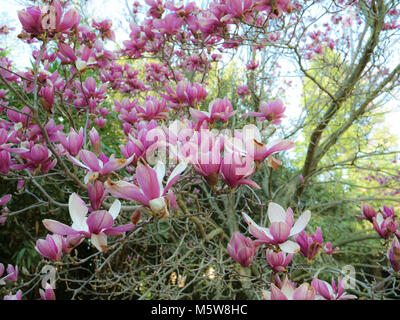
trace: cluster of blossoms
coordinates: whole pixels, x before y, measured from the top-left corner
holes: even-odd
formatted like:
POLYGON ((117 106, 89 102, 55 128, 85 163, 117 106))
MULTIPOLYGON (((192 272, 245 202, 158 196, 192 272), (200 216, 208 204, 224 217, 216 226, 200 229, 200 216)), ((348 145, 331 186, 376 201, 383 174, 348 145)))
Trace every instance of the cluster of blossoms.
POLYGON ((296 283, 290 282, 287 276, 282 282, 277 275, 275 280, 276 284, 272 283, 270 290, 263 290, 262 294, 265 300, 345 300, 356 299, 356 296, 345 293, 343 286, 343 282, 341 278, 338 277, 337 286, 333 278, 331 284, 318 278, 314 278, 311 284, 305 283, 302 284, 296 288, 296 283))
MULTIPOLYGON (((332 249, 332 245, 329 241, 324 246, 321 230, 318 226, 316 233, 309 235, 304 231, 311 217, 310 211, 305 211, 294 224, 294 213, 290 207, 285 211, 281 206, 275 203, 271 202, 268 207, 267 215, 270 222, 270 228, 260 226, 253 221, 247 214, 243 213, 243 217, 248 226, 250 234, 257 239, 253 240, 246 237, 239 232, 235 232, 230 242, 227 247, 228 252, 232 258, 244 267, 248 267, 252 263, 258 249, 262 246, 266 247, 265 251, 266 261, 274 273, 287 272, 287 268, 296 253, 300 252, 305 257, 311 261, 316 255, 320 248, 324 248, 325 253, 331 255, 339 248, 332 249), (295 241, 289 240, 291 236, 295 241)), ((331 300, 354 299, 356 296, 346 295, 343 290, 342 280, 338 278, 338 286, 336 287, 335 283, 332 279, 332 287, 327 282, 315 278, 311 285, 304 283, 296 289, 296 285, 290 282, 287 276, 282 283, 276 274, 276 284, 272 283, 270 291, 263 291, 264 298, 268 300, 309 300, 320 299, 331 300)))
POLYGON ((262 245, 266 246, 265 255, 268 264, 276 276, 275 283, 271 283, 271 291, 263 290, 263 297, 268 300, 336 300, 355 299, 355 296, 345 294, 343 288, 342 280, 338 278, 338 287, 332 278, 332 286, 326 282, 316 278, 312 281, 312 285, 305 283, 296 288, 296 284, 290 282, 287 276, 282 283, 276 273, 287 272, 287 267, 292 260, 294 255, 299 252, 310 261, 314 258, 320 248, 324 248, 326 254, 333 254, 338 248, 332 249, 332 245, 329 241, 323 246, 323 241, 321 228, 317 228, 316 234, 309 235, 304 231, 311 217, 310 211, 304 212, 294 224, 293 210, 289 208, 286 211, 278 204, 271 202, 268 207, 267 215, 271 224, 269 228, 262 227, 256 224, 247 214, 243 213, 243 217, 249 228, 249 233, 257 239, 253 240, 246 237, 239 232, 235 232, 227 248, 228 252, 233 259, 238 262, 244 267, 248 267, 252 263, 258 249, 262 245), (290 240, 289 237, 293 237, 294 241, 290 240))
POLYGON ((243 213, 243 217, 249 228, 249 232, 257 239, 253 240, 247 238, 239 232, 235 232, 228 246, 228 251, 233 259, 245 267, 250 265, 258 248, 264 244, 266 247, 266 259, 271 268, 276 272, 286 271, 286 268, 291 261, 295 253, 299 252, 309 260, 313 259, 322 247, 324 252, 330 255, 337 251, 338 248, 332 249, 332 244, 328 241, 324 246, 321 228, 318 227, 316 233, 309 235, 304 231, 311 217, 310 211, 305 211, 294 224, 294 212, 290 207, 285 211, 281 206, 275 203, 271 202, 268 207, 267 215, 270 222, 270 228, 260 226, 253 221, 247 214, 243 213), (292 236, 293 240, 288 239, 292 236))
MULTIPOLYGON (((6 283, 16 283, 18 280, 19 271, 18 273, 18 266, 14 266, 9 264, 5 271, 4 265, 0 262, 0 286, 8 285, 6 283)), ((55 300, 55 294, 53 289, 49 283, 46 283, 45 289, 39 289, 39 293, 42 300, 55 300)), ((14 294, 11 292, 3 297, 3 300, 22 300, 22 294, 23 294, 22 290, 19 290, 14 294)))
POLYGON ((361 208, 362 215, 356 217, 360 218, 358 219, 369 221, 373 226, 379 237, 383 239, 387 242, 391 241, 391 245, 387 253, 388 258, 394 271, 396 272, 400 271, 400 241, 399 243, 400 235, 399 224, 396 220, 396 214, 393 207, 389 208, 389 207, 385 205, 377 211, 369 204, 363 204, 361 208))

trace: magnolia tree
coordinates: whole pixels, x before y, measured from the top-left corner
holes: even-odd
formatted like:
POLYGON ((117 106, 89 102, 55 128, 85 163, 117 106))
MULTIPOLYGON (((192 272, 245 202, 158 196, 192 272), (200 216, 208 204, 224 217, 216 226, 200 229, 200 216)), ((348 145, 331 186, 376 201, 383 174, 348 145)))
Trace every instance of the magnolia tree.
POLYGON ((5 299, 269 299, 319 299, 394 298, 400 293, 396 274, 400 269, 400 233, 395 210, 388 202, 396 201, 398 175, 395 162, 388 166, 384 160, 395 153, 387 144, 371 146, 367 139, 384 105, 398 90, 400 65, 396 65, 400 15, 399 1, 357 0, 217 0, 206 3, 151 0, 130 4, 130 37, 117 44, 112 20, 96 21, 81 18, 84 8, 75 8, 67 1, 52 0, 33 4, 18 12, 19 26, 3 26, 0 30, 4 37, 15 27, 20 41, 28 43, 32 49, 32 67, 26 70, 16 70, 8 50, 3 50, 0 62, 0 203, 3 234, 1 240, 0 289, 5 299), (334 172, 347 177, 355 173, 368 185, 378 181, 382 188, 347 194, 315 199, 315 189, 324 175, 334 172), (332 208, 346 210, 349 202, 361 212, 348 218, 359 230, 368 232, 357 236, 348 228, 330 238, 331 225, 323 222, 324 212, 332 208), (289 72, 295 72, 304 85, 299 108, 285 125, 289 102, 295 96, 290 81, 277 82, 289 72), (374 239, 376 256, 371 263, 379 273, 370 274, 367 268, 355 268, 365 240, 374 239), (359 246, 359 251, 347 247, 348 242, 359 246))

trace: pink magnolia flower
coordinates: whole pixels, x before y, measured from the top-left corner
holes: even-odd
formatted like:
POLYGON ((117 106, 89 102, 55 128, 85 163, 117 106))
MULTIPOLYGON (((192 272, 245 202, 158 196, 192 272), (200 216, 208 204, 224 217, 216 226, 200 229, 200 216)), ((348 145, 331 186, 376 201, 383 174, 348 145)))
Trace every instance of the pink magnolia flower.
MULTIPOLYGON (((0 207, 4 207, 0 210, 1 215, 0 216, 0 225, 4 224, 5 223, 7 219, 8 209, 6 206, 7 204, 11 199, 11 194, 8 194, 0 198, 0 207)), ((0 173, 1 171, 1 165, 0 167, 0 173)), ((1 161, 1 157, 0 155, 0 159, 1 161)), ((0 275, 1 277, 1 273, 0 275)))
POLYGON ((235 261, 239 263, 244 267, 248 267, 252 262, 257 249, 253 242, 250 238, 245 237, 244 235, 239 232, 235 232, 227 246, 227 250, 229 254, 235 261))
POLYGON ((88 184, 88 191, 89 199, 91 204, 91 208, 94 210, 98 210, 108 194, 107 190, 104 188, 104 184, 101 181, 97 180, 94 183, 88 184))
POLYGON ((77 60, 77 56, 75 54, 74 50, 68 45, 63 42, 59 41, 61 42, 58 42, 58 48, 62 56, 62 57, 59 55, 60 58, 64 64, 67 63, 74 62, 77 60))
POLYGON ((390 215, 388 214, 384 211, 379 211, 376 216, 372 218, 374 228, 381 238, 386 239, 387 239, 398 230, 399 224, 395 219, 395 215, 394 214, 390 215))
POLYGON ((39 293, 41 297, 42 300, 54 300, 56 299, 55 294, 53 289, 49 283, 46 283, 46 287, 45 290, 41 289, 39 289, 39 293))
POLYGON ((388 253, 387 255, 392 267, 395 272, 399 272, 400 270, 400 243, 397 237, 398 236, 395 236, 388 251, 388 253))
POLYGON ((107 251, 107 236, 119 236, 135 227, 133 224, 130 224, 113 227, 114 221, 119 214, 121 207, 119 200, 115 200, 108 211, 102 210, 93 212, 87 217, 88 209, 84 201, 75 193, 72 193, 69 199, 69 211, 71 219, 73 223, 72 226, 69 226, 54 220, 48 219, 43 220, 43 225, 50 231, 61 236, 68 235, 82 235, 90 239, 92 244, 101 252, 107 251))
POLYGON ((310 260, 312 260, 318 252, 322 247, 323 243, 323 239, 321 229, 322 228, 318 227, 315 234, 308 235, 305 231, 303 231, 293 237, 294 240, 298 243, 300 247, 300 251, 303 256, 310 260))
POLYGON ((0 280, 4 281, 9 280, 7 281, 16 282, 18 279, 18 266, 14 266, 10 264, 9 263, 6 270, 7 272, 7 276, 6 276, 0 280))
POLYGON ((292 208, 288 208, 286 212, 281 206, 275 203, 271 202, 268 207, 267 215, 271 223, 270 228, 261 227, 254 222, 247 214, 243 213, 243 217, 249 228, 249 232, 258 240, 254 241, 258 244, 271 244, 276 245, 283 251, 289 253, 295 253, 300 250, 300 246, 295 242, 288 240, 288 238, 297 234, 304 230, 310 220, 311 214, 308 210, 301 215, 294 225, 293 224, 294 220, 292 208))
POLYGON ((222 159, 221 152, 223 148, 223 143, 222 138, 214 136, 211 131, 207 130, 201 130, 200 132, 196 132, 193 137, 189 143, 194 149, 189 150, 193 167, 200 175, 204 176, 207 182, 211 186, 215 186, 218 181, 218 173, 220 169, 222 159), (198 140, 192 143, 190 143, 194 140, 198 140))
POLYGON ((62 237, 59 235, 48 235, 47 234, 46 239, 38 239, 36 243, 36 248, 35 246, 36 251, 44 257, 54 262, 55 261, 59 261, 61 260, 62 252, 62 237))
POLYGON ((52 261, 60 261, 61 259, 62 253, 68 254, 83 241, 84 237, 83 235, 77 234, 70 235, 63 237, 57 234, 47 235, 45 239, 38 239, 36 243, 36 248, 35 246, 36 251, 44 257, 52 261))
POLYGON ((259 62, 254 61, 256 60, 251 60, 246 66, 247 70, 254 70, 258 68, 259 64, 259 62))
POLYGON ((27 106, 21 109, 21 111, 25 113, 25 114, 12 110, 9 109, 8 108, 6 113, 8 118, 14 123, 14 128, 15 126, 15 124, 21 123, 20 129, 22 127, 27 127, 30 122, 31 122, 31 118, 24 114, 32 115, 32 111, 27 106))
MULTIPOLYGON (((63 14, 62 12, 62 8, 59 0, 55 0, 52 4, 56 11, 56 18, 54 31, 56 32, 67 33, 74 27, 78 27, 80 22, 80 17, 79 12, 72 8, 63 14)), ((52 27, 50 24, 50 29, 52 29, 52 27)))
POLYGON ((121 151, 125 158, 132 157, 135 157, 133 162, 135 165, 139 158, 143 158, 146 161, 148 157, 152 157, 157 150, 165 146, 165 136, 164 131, 160 128, 155 120, 153 120, 146 124, 142 123, 136 125, 137 131, 134 136, 129 134, 129 140, 126 146, 120 146, 121 151))
POLYGON ((247 85, 242 85, 244 86, 238 86, 237 89, 237 94, 241 97, 243 98, 244 97, 250 94, 250 91, 247 85))
POLYGON ((267 249, 266 252, 266 259, 269 265, 270 265, 274 272, 285 272, 288 265, 291 261, 293 257, 293 254, 287 254, 281 251, 277 252, 271 249, 267 249))
POLYGON ((223 7, 225 11, 228 15, 228 18, 226 15, 223 19, 223 20, 227 20, 230 18, 235 17, 239 17, 246 13, 252 8, 253 4, 253 0, 230 0, 232 1, 227 1, 227 4, 223 6, 223 7))
POLYGON ((223 122, 227 122, 229 118, 235 114, 237 110, 233 111, 232 105, 230 101, 226 97, 223 99, 218 98, 212 101, 209 105, 208 112, 204 111, 200 111, 194 108, 190 108, 190 114, 200 123, 205 121, 211 124, 215 122, 215 121, 219 119, 223 122))
POLYGON ((77 134, 76 132, 72 127, 69 134, 67 139, 64 134, 59 132, 58 137, 60 142, 65 149, 73 156, 77 156, 79 152, 83 145, 84 136, 83 133, 83 128, 80 128, 79 132, 77 134))
POLYGON ((262 294, 265 300, 315 300, 316 296, 315 290, 312 286, 307 283, 304 283, 297 288, 289 281, 287 275, 280 289, 275 284, 271 283, 270 290, 262 290, 262 294))
POLYGON ((163 2, 162 0, 145 0, 146 4, 150 6, 150 7, 148 11, 148 16, 152 16, 154 18, 161 18, 163 11, 164 11, 163 2))
POLYGON ((4 285, 5 283, 1 278, 1 277, 3 274, 5 269, 3 263, 0 263, 0 285, 4 285))
POLYGON ((242 184, 247 185, 253 188, 260 189, 257 183, 247 178, 254 174, 256 168, 254 162, 252 158, 248 156, 243 156, 238 152, 228 152, 226 151, 222 160, 220 170, 220 174, 221 178, 229 187, 233 189, 237 187, 242 184))
POLYGON ((111 30, 112 24, 112 20, 108 19, 104 20, 99 22, 97 22, 93 20, 92 25, 95 29, 99 31, 101 36, 102 40, 109 39, 114 41, 115 39, 115 35, 114 31, 111 30))
POLYGON ((283 140, 273 141, 268 144, 263 144, 261 134, 258 128, 254 125, 247 125, 243 127, 242 131, 244 147, 247 153, 258 163, 262 162, 269 156, 275 153, 282 151, 288 150, 294 147, 294 142, 287 140, 283 140))
POLYGON ((33 35, 38 35, 44 32, 41 21, 42 19, 42 13, 40 8, 36 6, 32 6, 22 10, 18 11, 18 18, 20 21, 24 30, 28 33, 32 34, 33 35))
POLYGON ((41 35, 45 30, 49 30, 55 32, 68 33, 72 27, 79 26, 80 18, 79 13, 74 9, 68 10, 63 16, 60 1, 56 0, 49 6, 48 6, 42 10, 37 6, 18 11, 18 17, 25 31, 33 36, 41 35))
POLYGON ((286 108, 283 104, 283 102, 279 99, 274 100, 276 101, 268 102, 261 102, 259 112, 251 112, 247 113, 247 116, 251 116, 258 117, 262 121, 268 120, 269 121, 273 124, 280 124, 285 112, 286 108))
POLYGON ((150 208, 156 217, 162 218, 168 216, 169 214, 166 201, 167 192, 178 179, 187 166, 188 165, 184 162, 179 163, 172 172, 164 188, 163 185, 163 179, 165 175, 165 165, 160 160, 152 169, 148 164, 143 161, 139 161, 136 170, 136 179, 139 186, 125 181, 116 181, 108 180, 105 184, 106 189, 114 196, 118 198, 134 200, 150 208))
POLYGON ((22 300, 22 291, 20 290, 19 289, 15 295, 13 295, 11 291, 10 294, 6 296, 4 296, 3 300, 22 300))
POLYGON ((260 11, 266 10, 270 12, 276 16, 281 16, 282 12, 291 13, 293 9, 291 2, 291 0, 254 0, 255 8, 256 9, 260 11))
POLYGON ((354 295, 349 295, 344 292, 343 283, 341 278, 338 278, 338 284, 337 286, 333 278, 332 279, 332 285, 331 285, 325 281, 316 278, 312 281, 312 285, 319 297, 320 298, 324 300, 344 300, 355 299, 358 297, 354 295))
POLYGON ((164 99, 160 101, 155 98, 151 96, 147 96, 149 97, 146 97, 146 101, 144 102, 143 106, 137 106, 136 108, 137 112, 137 116, 145 120, 167 119, 168 113, 168 109, 166 105, 166 101, 164 99))
POLYGON ((371 221, 369 222, 373 223, 373 218, 376 218, 377 213, 376 212, 372 206, 368 204, 363 204, 361 208, 362 214, 362 216, 356 215, 356 217, 361 219, 371 221))
POLYGON ((182 105, 186 105, 190 107, 195 107, 200 101, 204 100, 207 96, 207 92, 201 85, 197 83, 191 84, 190 82, 180 81, 176 86, 176 92, 174 92, 166 83, 165 88, 168 95, 162 95, 165 99, 173 103, 172 108, 178 108, 182 105))
POLYGON ((49 85, 42 87, 40 91, 39 90, 39 95, 41 98, 41 103, 44 110, 50 113, 54 112, 53 111, 54 95, 54 87, 50 85, 49 85))
POLYGON ((7 174, 9 171, 11 167, 11 159, 10 154, 8 151, 4 150, 0 150, 0 173, 5 174, 7 174))
POLYGON ((88 171, 84 179, 85 184, 91 183, 101 176, 104 176, 116 170, 118 170, 130 164, 134 157, 127 159, 116 159, 114 154, 109 158, 102 154, 104 156, 97 157, 93 152, 86 150, 82 150, 79 152, 79 156, 80 162, 77 158, 67 155, 68 159, 74 164, 83 168, 87 169, 88 171))
POLYGON ((331 255, 339 250, 339 247, 336 247, 333 249, 331 242, 327 242, 324 247, 323 249, 325 253, 326 254, 331 255))
POLYGON ((100 137, 96 129, 93 127, 89 133, 89 137, 92 147, 93 152, 97 155, 100 155, 102 150, 100 137))
POLYGON ((100 129, 106 125, 107 121, 105 118, 100 117, 96 117, 94 121, 95 123, 98 127, 100 129))
POLYGON ((0 198, 0 206, 4 206, 8 204, 7 203, 11 200, 12 196, 11 194, 6 194, 8 195, 5 195, 1 197, 0 198))
POLYGON ((184 21, 183 20, 172 13, 170 13, 163 18, 161 19, 155 19, 153 22, 153 26, 159 30, 160 32, 171 36, 178 33, 184 21))

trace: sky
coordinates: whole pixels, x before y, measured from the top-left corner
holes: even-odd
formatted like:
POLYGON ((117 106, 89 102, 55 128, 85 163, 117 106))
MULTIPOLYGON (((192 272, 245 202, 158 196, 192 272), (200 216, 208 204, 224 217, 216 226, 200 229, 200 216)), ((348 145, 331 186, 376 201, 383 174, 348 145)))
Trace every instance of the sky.
MULTIPOLYGON (((116 42, 120 44, 124 40, 129 38, 130 31, 128 23, 120 23, 122 17, 128 14, 128 8, 131 9, 133 1, 129 0, 116 1, 114 0, 97 0, 95 1, 88 1, 89 5, 87 9, 87 17, 92 17, 96 20, 111 19, 114 23, 113 27, 117 29, 116 36, 116 42)), ((23 1, 19 0, 0 0, 0 21, 9 21, 16 30, 12 31, 7 37, 7 43, 12 43, 13 54, 12 59, 18 68, 30 67, 31 50, 30 46, 17 39, 16 35, 21 31, 21 27, 17 17, 17 10, 24 8, 23 1)), ((395 97, 385 106, 393 110, 385 116, 385 124, 389 129, 398 139, 398 150, 400 150, 400 97, 395 97)), ((300 101, 302 88, 300 79, 295 80, 295 85, 291 87, 287 94, 291 98, 285 101, 288 117, 291 114, 298 114, 300 106, 296 101, 300 101)), ((3 44, 0 39, 0 48, 3 44)))

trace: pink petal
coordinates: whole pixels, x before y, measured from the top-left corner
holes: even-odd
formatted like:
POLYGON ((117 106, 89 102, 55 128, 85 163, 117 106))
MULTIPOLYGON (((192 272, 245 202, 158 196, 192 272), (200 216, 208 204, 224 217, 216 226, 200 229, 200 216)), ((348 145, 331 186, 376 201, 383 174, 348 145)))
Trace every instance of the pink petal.
POLYGON ((92 152, 85 150, 81 150, 79 154, 79 157, 82 162, 86 165, 93 171, 99 172, 101 171, 101 167, 98 159, 96 155, 92 152))
POLYGON ((47 230, 56 234, 63 235, 67 235, 80 234, 81 232, 76 230, 71 227, 57 221, 50 219, 46 219, 42 221, 47 230))
POLYGON ((91 233, 99 234, 103 229, 110 228, 113 224, 113 219, 110 213, 104 210, 100 210, 102 211, 96 211, 90 214, 87 219, 87 224, 91 233))

